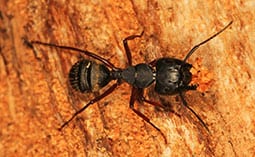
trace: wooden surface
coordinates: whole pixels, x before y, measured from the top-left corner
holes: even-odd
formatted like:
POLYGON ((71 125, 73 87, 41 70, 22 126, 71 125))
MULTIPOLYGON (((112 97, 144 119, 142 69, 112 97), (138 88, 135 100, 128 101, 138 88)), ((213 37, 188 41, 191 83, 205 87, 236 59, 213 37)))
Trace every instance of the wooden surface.
POLYGON ((255 156, 255 104, 255 22, 254 1, 181 1, 177 2, 160 0, 156 1, 92 1, 88 0, 30 1, 20 0, 10 1, 0 0, 0 119, 0 156, 255 156), (125 68, 126 60, 122 40, 129 35, 138 34, 144 30, 143 37, 130 42, 134 64, 142 62, 149 62, 156 58, 166 56, 170 57, 183 58, 192 47, 222 28, 233 19, 233 25, 219 36, 197 50, 188 62, 194 65, 194 81, 200 84, 200 90, 186 93, 187 102, 201 117, 209 127, 212 134, 208 134, 194 116, 186 109, 181 106, 181 101, 174 96, 160 99, 153 91, 153 87, 147 90, 148 98, 154 98, 168 104, 173 104, 180 117, 170 112, 159 111, 146 104, 138 106, 139 110, 146 114, 156 126, 160 128, 167 138, 168 144, 164 143, 162 136, 153 128, 138 117, 129 108, 129 97, 131 88, 126 83, 119 87, 114 93, 98 103, 90 107, 61 131, 56 130, 66 120, 71 117, 75 110, 83 106, 92 98, 93 94, 80 94, 72 90, 68 82, 68 72, 71 67, 81 56, 77 53, 48 47, 38 46, 33 50, 23 45, 23 38, 71 46, 89 50, 108 59, 117 66, 125 68))

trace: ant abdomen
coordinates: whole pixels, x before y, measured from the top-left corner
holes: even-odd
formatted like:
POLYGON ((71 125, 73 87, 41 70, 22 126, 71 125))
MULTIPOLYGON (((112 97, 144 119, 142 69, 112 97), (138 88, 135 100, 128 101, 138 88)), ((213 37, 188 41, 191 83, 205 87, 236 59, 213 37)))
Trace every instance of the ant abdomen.
POLYGON ((69 75, 69 80, 72 87, 74 89, 78 91, 83 93, 88 92, 97 91, 101 88, 108 84, 111 79, 110 76, 110 72, 108 68, 105 65, 101 64, 97 64, 96 62, 88 60, 83 59, 75 63, 70 70, 69 75))

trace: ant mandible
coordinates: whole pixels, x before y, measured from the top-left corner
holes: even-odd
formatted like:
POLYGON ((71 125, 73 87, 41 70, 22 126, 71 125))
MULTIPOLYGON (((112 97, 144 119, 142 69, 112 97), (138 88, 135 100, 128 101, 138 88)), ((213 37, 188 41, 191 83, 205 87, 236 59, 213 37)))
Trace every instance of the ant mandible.
POLYGON ((197 118, 209 133, 209 130, 205 123, 196 113, 193 109, 189 107, 184 97, 183 92, 190 90, 196 90, 197 85, 189 85, 191 81, 192 77, 190 70, 193 66, 185 61, 202 45, 206 43, 221 33, 231 25, 232 21, 218 32, 202 42, 194 46, 188 53, 183 60, 172 58, 163 57, 163 58, 156 59, 149 63, 141 63, 136 65, 132 65, 132 59, 130 50, 128 45, 128 41, 142 36, 143 32, 139 35, 133 35, 129 36, 123 40, 124 47, 128 62, 128 67, 124 69, 116 67, 106 59, 100 56, 88 51, 77 48, 36 41, 25 41, 31 48, 35 44, 53 47, 75 51, 79 52, 103 63, 99 64, 94 61, 86 59, 82 59, 73 65, 69 73, 69 80, 72 87, 73 88, 81 93, 97 91, 107 85, 111 80, 116 80, 116 82, 100 95, 91 100, 83 107, 74 113, 71 118, 61 125, 60 130, 72 121, 75 117, 86 109, 86 108, 102 99, 112 93, 116 88, 118 86, 124 82, 126 82, 132 86, 132 90, 129 103, 129 107, 140 117, 156 129, 163 137, 166 143, 167 141, 165 136, 160 129, 156 126, 142 113, 138 110, 134 108, 134 104, 136 101, 141 102, 145 102, 152 105, 162 107, 161 104, 146 99, 143 94, 144 90, 154 82, 155 82, 155 90, 158 94, 165 95, 172 95, 179 94, 184 106, 188 108, 197 118))

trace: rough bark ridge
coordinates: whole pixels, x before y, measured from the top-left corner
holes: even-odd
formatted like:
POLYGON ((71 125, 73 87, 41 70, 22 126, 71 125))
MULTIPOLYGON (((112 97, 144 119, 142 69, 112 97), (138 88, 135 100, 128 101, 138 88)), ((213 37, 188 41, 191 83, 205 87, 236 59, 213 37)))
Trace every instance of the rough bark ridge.
POLYGON ((143 1, 98 1, 82 0, 30 1, 22 0, 10 1, 0 0, 0 128, 0 156, 149 156, 223 156, 255 156, 254 104, 255 100, 255 46, 255 19, 254 4, 250 1, 194 1, 187 3, 183 1, 174 2, 161 0, 143 1), (201 117, 209 127, 211 133, 209 135, 193 115, 180 105, 180 100, 175 97, 159 97, 153 92, 153 88, 146 90, 148 97, 169 105, 173 105, 180 117, 170 112, 162 112, 146 104, 136 106, 149 117, 154 124, 160 128, 167 138, 169 144, 165 144, 163 139, 157 131, 134 114, 128 107, 129 102, 130 88, 126 83, 121 86, 111 95, 90 107, 60 132, 56 129, 73 114, 75 110, 81 107, 95 96, 91 94, 80 94, 72 90, 68 82, 68 72, 71 66, 81 57, 79 53, 41 46, 35 46, 33 50, 25 46, 22 39, 37 40, 76 47, 91 51, 108 59, 117 66, 124 68, 126 61, 122 40, 129 35, 138 34, 144 30, 143 37, 130 42, 134 63, 149 62, 158 57, 167 56, 183 58, 194 45, 202 41, 225 26, 231 20, 235 21, 229 29, 199 49, 187 62, 194 64, 194 81, 200 84, 199 91, 185 93, 188 103, 201 117))

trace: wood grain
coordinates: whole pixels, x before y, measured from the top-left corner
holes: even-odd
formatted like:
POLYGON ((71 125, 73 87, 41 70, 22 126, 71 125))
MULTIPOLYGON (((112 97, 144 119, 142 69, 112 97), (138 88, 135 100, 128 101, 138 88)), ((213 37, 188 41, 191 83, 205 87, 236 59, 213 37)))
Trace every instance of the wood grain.
POLYGON ((180 1, 176 2, 159 0, 145 1, 134 0, 128 1, 107 0, 103 1, 78 0, 68 1, 63 0, 47 1, 28 1, 24 0, 8 1, 0 0, 0 120, 0 156, 255 156, 255 106, 255 50, 255 17, 253 1, 180 1), (136 106, 144 113, 158 126, 167 137, 168 143, 164 143, 162 136, 153 128, 138 117, 129 108, 130 85, 124 84, 116 89, 114 93, 98 103, 92 105, 60 132, 56 129, 77 110, 86 104, 95 95, 91 94, 81 94, 72 90, 68 82, 68 72, 72 65, 81 57, 79 53, 42 46, 36 46, 32 49, 23 44, 23 38, 76 47, 91 51, 108 59, 116 66, 124 68, 126 64, 126 60, 122 40, 129 35, 144 33, 143 38, 134 40, 129 43, 132 52, 134 65, 141 62, 149 62, 156 58, 166 56, 170 57, 183 58, 192 47, 223 28, 229 21, 233 21, 232 26, 220 35, 197 50, 188 62, 194 65, 194 82, 200 84, 199 90, 186 93, 188 103, 201 117, 209 127, 212 134, 208 134, 194 116, 182 106, 179 98, 174 96, 168 97, 160 97, 153 91, 153 87, 146 91, 147 97, 156 100, 173 105, 180 117, 170 112, 160 111, 146 104, 136 106))

